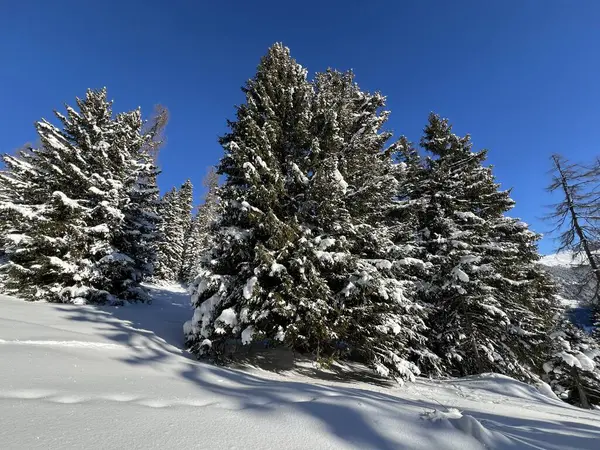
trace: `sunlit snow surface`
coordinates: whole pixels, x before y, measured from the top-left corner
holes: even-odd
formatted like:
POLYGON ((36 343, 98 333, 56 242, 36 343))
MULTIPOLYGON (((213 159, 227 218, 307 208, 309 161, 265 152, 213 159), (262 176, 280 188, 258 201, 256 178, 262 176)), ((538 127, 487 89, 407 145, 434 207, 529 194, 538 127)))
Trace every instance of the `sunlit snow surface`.
MULTIPOLYGON (((600 412, 583 411, 556 400, 545 386, 539 390, 498 374, 446 381, 419 380, 401 387, 368 375, 350 376, 345 366, 335 366, 335 370, 319 370, 309 362, 291 362, 276 372, 246 366, 244 370, 214 366, 198 362, 181 349, 183 344, 182 324, 192 315, 187 294, 180 287, 152 287, 153 304, 102 308, 29 302, 0 296, 0 449, 147 449, 151 448, 170 449, 327 449, 355 448, 366 449, 598 449, 600 440, 600 412)), ((267 368, 268 357, 248 356, 267 368)))

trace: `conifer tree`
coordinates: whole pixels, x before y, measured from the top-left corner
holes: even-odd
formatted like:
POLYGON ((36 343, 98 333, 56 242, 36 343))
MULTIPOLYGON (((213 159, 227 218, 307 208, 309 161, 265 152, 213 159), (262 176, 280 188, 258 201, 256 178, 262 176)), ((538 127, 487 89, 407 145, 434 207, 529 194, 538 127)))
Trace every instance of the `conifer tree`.
POLYGON ((551 289, 543 273, 535 270, 535 262, 539 257, 535 243, 539 236, 528 231, 527 225, 504 216, 514 205, 508 191, 501 191, 489 168, 482 167, 487 151, 471 152, 470 136, 460 137, 453 134, 449 122, 432 113, 421 142, 422 146, 434 156, 426 160, 426 176, 417 189, 425 204, 420 227, 426 261, 430 266, 427 288, 423 290, 424 298, 432 305, 434 312, 429 318, 432 346, 443 361, 447 372, 456 376, 491 371, 527 379, 537 369, 536 365, 543 357, 548 344, 544 337, 551 323, 553 297, 546 295, 551 289))
POLYGON ((183 229, 181 255, 177 275, 177 281, 184 282, 189 276, 187 267, 189 266, 189 250, 188 244, 190 240, 192 231, 193 221, 192 210, 193 212, 193 186, 189 178, 181 187, 178 193, 179 212, 180 216, 179 220, 183 229))
POLYGON ((226 152, 218 171, 227 177, 221 190, 220 218, 213 250, 197 280, 193 300, 196 306, 194 318, 184 326, 188 344, 196 354, 220 355, 229 339, 240 339, 244 344, 259 339, 275 342, 280 341, 293 348, 325 357, 349 357, 366 362, 382 374, 411 379, 419 371, 412 360, 427 352, 423 339, 424 324, 421 309, 412 299, 412 282, 398 277, 404 269, 389 258, 403 250, 391 240, 386 222, 390 216, 396 188, 396 170, 392 160, 393 149, 383 150, 390 133, 380 131, 388 115, 380 111, 385 101, 380 94, 365 94, 354 84, 352 75, 329 72, 318 76, 314 89, 306 80, 306 71, 290 58, 288 49, 278 44, 271 48, 259 66, 257 74, 245 87, 246 103, 238 108, 237 121, 230 123, 231 132, 221 140, 226 152))
POLYGON ((188 179, 179 189, 173 188, 162 197, 159 209, 162 224, 161 233, 161 240, 158 245, 157 268, 155 272, 155 279, 171 282, 182 281, 183 269, 186 257, 185 250, 192 223, 193 185, 188 179))
POLYGON ((158 251, 156 265, 154 272, 154 279, 172 282, 176 280, 179 266, 177 261, 180 261, 182 252, 183 231, 180 226, 179 219, 180 218, 178 196, 177 190, 174 186, 170 191, 166 192, 160 200, 158 209, 160 217, 161 228, 160 233, 161 238, 158 244, 158 251))
MULTIPOLYGON (((99 91, 88 90, 85 99, 77 99, 79 111, 67 106, 67 116, 55 112, 62 125, 61 129, 44 120, 35 124, 42 143, 39 147, 20 152, 17 156, 4 156, 6 168, 0 176, 2 217, 12 237, 4 247, 9 257, 7 288, 29 299, 41 299, 66 302, 111 301, 118 299, 139 299, 141 295, 135 260, 128 253, 124 238, 127 208, 134 209, 131 190, 141 173, 138 163, 139 153, 148 137, 140 132, 142 124, 139 111, 121 114, 113 118, 111 105, 104 89, 99 91)), ((139 253, 136 258, 147 258, 139 253)))
POLYGON ((192 220, 185 246, 181 280, 187 283, 191 283, 199 273, 202 262, 212 246, 213 242, 214 225, 217 221, 218 217, 218 176, 214 168, 211 168, 203 181, 206 192, 204 203, 199 206, 195 215, 192 220))
POLYGON ((593 302, 600 304, 599 296, 600 290, 600 261, 595 251, 600 241, 600 225, 598 219, 598 195, 594 187, 597 175, 597 169, 585 170, 581 167, 570 163, 560 155, 553 155, 552 159, 554 172, 551 185, 547 188, 551 192, 560 191, 562 200, 554 205, 554 212, 547 218, 555 223, 555 231, 561 231, 558 239, 560 243, 559 251, 571 251, 574 259, 580 257, 585 263, 586 270, 580 283, 582 292, 587 286, 592 286, 594 293, 593 302))
POLYGON ((268 339, 274 342, 284 341, 290 346, 299 347, 322 337, 322 327, 316 325, 327 322, 327 315, 331 307, 320 294, 321 285, 312 282, 314 271, 302 253, 307 238, 297 219, 307 173, 306 158, 311 144, 309 130, 311 116, 310 105, 312 90, 306 78, 306 71, 290 57, 289 50, 280 44, 275 44, 262 59, 255 76, 243 88, 247 101, 237 108, 237 120, 229 123, 230 132, 220 139, 225 152, 217 173, 227 176, 220 190, 219 220, 212 251, 197 280, 197 287, 192 298, 196 308, 193 319, 184 326, 188 344, 196 354, 218 355, 224 351, 224 344, 230 339, 240 339, 245 344, 258 339, 268 339))
POLYGON ((592 409, 594 405, 600 406, 600 345, 584 331, 575 326, 567 319, 562 319, 557 325, 556 329, 551 335, 553 345, 550 359, 543 366, 545 374, 544 378, 550 385, 559 397, 569 403, 588 409, 592 409))
MULTIPOLYGON (((139 283, 153 274, 156 262, 160 235, 160 218, 158 214, 159 194, 157 183, 158 169, 154 163, 156 145, 145 145, 134 147, 130 146, 132 175, 126 180, 129 200, 124 210, 124 217, 122 243, 123 252, 132 258, 134 262, 134 272, 131 277, 139 283)), ((133 122, 127 131, 139 130, 141 126, 140 115, 128 117, 133 122)), ((144 136, 145 142, 157 143, 151 129, 149 134, 144 136)), ((132 137, 124 136, 126 142, 132 142, 132 137)))
POLYGON ((354 82, 354 74, 330 71, 316 75, 313 129, 316 136, 311 157, 314 175, 311 180, 308 198, 313 216, 308 218, 312 231, 317 267, 329 290, 328 303, 335 305, 334 316, 335 332, 344 343, 350 356, 369 364, 382 375, 411 379, 420 372, 414 361, 421 359, 436 360, 425 344, 424 311, 415 298, 414 285, 403 263, 410 254, 407 243, 411 227, 397 213, 402 207, 394 200, 398 190, 398 168, 392 160, 400 145, 385 146, 392 134, 382 130, 389 113, 382 110, 386 101, 382 95, 363 92, 354 82))

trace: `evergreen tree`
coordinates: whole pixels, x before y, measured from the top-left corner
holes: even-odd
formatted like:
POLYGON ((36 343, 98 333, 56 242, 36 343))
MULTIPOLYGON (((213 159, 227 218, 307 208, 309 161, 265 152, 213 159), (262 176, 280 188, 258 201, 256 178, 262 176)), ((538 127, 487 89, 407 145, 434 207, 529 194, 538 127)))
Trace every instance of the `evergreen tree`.
POLYGON ((364 92, 354 83, 353 74, 330 71, 316 76, 313 127, 316 138, 311 156, 313 171, 308 197, 311 214, 307 219, 312 232, 315 264, 328 289, 327 303, 334 305, 333 324, 336 335, 343 342, 350 357, 367 363, 383 375, 411 379, 420 372, 414 362, 425 358, 433 362, 436 358, 427 349, 425 338, 424 310, 415 298, 415 286, 404 263, 411 253, 408 244, 411 228, 404 215, 398 213, 403 207, 394 200, 398 190, 398 166, 394 165, 393 158, 400 145, 385 146, 392 133, 382 131, 389 113, 381 109, 386 105, 384 96, 364 92))
POLYGON ((592 313, 593 321, 592 337, 596 340, 597 343, 600 347, 600 307, 596 306, 594 308, 592 313))
POLYGON ((0 174, 2 219, 11 236, 4 248, 10 260, 7 266, 7 288, 29 299, 41 299, 66 302, 111 301, 118 299, 140 299, 140 293, 135 260, 123 251, 128 247, 123 240, 127 208, 134 208, 131 187, 139 177, 140 171, 136 155, 144 145, 147 137, 141 133, 141 120, 139 110, 112 117, 112 107, 104 89, 99 91, 89 90, 83 100, 77 99, 79 111, 67 106, 67 116, 55 112, 62 125, 62 130, 44 119, 36 124, 41 143, 40 147, 21 152, 16 156, 4 156, 6 169, 0 174))
MULTIPOLYGON (((127 180, 127 186, 129 201, 124 210, 124 223, 122 239, 122 251, 134 260, 134 272, 131 279, 140 282, 153 274, 156 262, 160 235, 160 218, 158 214, 159 194, 157 183, 158 169, 154 162, 156 145, 128 146, 132 150, 130 163, 132 167, 131 176, 127 180)), ((139 130, 141 126, 140 115, 130 117, 133 122, 127 131, 139 130)), ((156 144, 152 127, 149 133, 144 136, 144 141, 156 144)), ((132 142, 133 137, 123 136, 127 141, 132 142)))
POLYGON ((584 331, 578 328, 567 320, 563 319, 558 324, 555 331, 551 334, 553 345, 551 357, 544 365, 545 379, 551 386, 558 396, 567 402, 588 409, 592 409, 594 405, 600 406, 600 345, 584 331))
POLYGON ((174 186, 170 191, 166 192, 160 200, 158 209, 160 217, 161 227, 160 232, 161 238, 158 244, 158 251, 156 265, 154 272, 154 279, 172 282, 176 280, 179 266, 178 262, 181 260, 183 239, 183 231, 179 222, 180 215, 177 189, 174 186))
POLYGON ((188 279, 189 275, 188 271, 189 263, 189 244, 193 230, 193 219, 192 215, 193 205, 193 186, 189 178, 181 187, 178 193, 179 213, 180 215, 179 220, 182 226, 183 230, 181 253, 180 261, 178 266, 177 281, 184 282, 188 279))
POLYGON ((246 103, 237 108, 237 120, 229 123, 230 132, 220 139, 225 151, 217 172, 226 176, 225 183, 220 189, 219 220, 212 250, 200 274, 192 300, 196 307, 194 318, 184 326, 188 344, 195 353, 217 356, 224 351, 224 345, 230 339, 240 339, 244 344, 264 337, 274 342, 285 341, 289 346, 298 347, 322 338, 324 325, 331 307, 319 290, 324 286, 314 281, 316 272, 302 253, 308 238, 297 219, 308 171, 306 158, 311 144, 309 132, 311 115, 310 104, 312 89, 306 78, 306 71, 290 57, 289 50, 280 44, 275 44, 261 61, 256 74, 245 86, 246 103))
POLYGON ((398 277, 405 270, 389 258, 404 251, 390 239, 391 231, 384 224, 390 219, 396 187, 396 171, 392 158, 395 149, 383 150, 390 133, 380 132, 388 114, 380 111, 385 101, 380 94, 365 94, 354 84, 352 75, 333 72, 319 75, 313 89, 306 79, 306 71, 290 58, 288 49, 278 44, 271 48, 259 66, 257 74, 245 87, 246 103, 238 108, 237 121, 230 123, 231 132, 221 140, 226 152, 218 171, 228 177, 221 189, 220 219, 213 249, 197 280, 193 300, 196 306, 194 318, 184 326, 188 344, 196 354, 220 355, 229 339, 240 339, 244 344, 259 339, 275 342, 280 341, 297 350, 314 353, 319 357, 351 357, 368 363, 382 374, 411 379, 419 370, 411 360, 425 353, 423 316, 420 306, 412 300, 412 282, 398 277))
POLYGON ((192 223, 192 217, 193 187, 189 179, 179 189, 173 188, 163 196, 160 203, 159 212, 162 224, 161 233, 161 240, 158 245, 157 267, 155 271, 155 279, 171 282, 182 281, 183 269, 186 257, 185 253, 186 243, 189 239, 192 223))
POLYGON ((200 271, 201 263, 212 247, 213 243, 213 229, 218 217, 218 175, 212 167, 202 182, 207 192, 204 199, 204 203, 199 206, 197 211, 192 220, 185 246, 181 279, 185 282, 190 283, 194 280, 200 271))
POLYGON ((492 371, 522 378, 529 378, 547 347, 545 337, 553 311, 553 295, 546 296, 552 289, 545 275, 534 267, 539 257, 535 243, 539 236, 528 231, 526 224, 504 216, 514 205, 508 191, 501 191, 489 168, 482 167, 487 151, 471 152, 470 137, 456 137, 447 121, 431 114, 421 145, 432 154, 425 162, 426 178, 419 184, 415 195, 423 197, 424 207, 420 220, 425 261, 430 265, 427 288, 423 290, 424 298, 433 306, 434 312, 429 318, 432 346, 443 361, 447 372, 456 376, 492 371))

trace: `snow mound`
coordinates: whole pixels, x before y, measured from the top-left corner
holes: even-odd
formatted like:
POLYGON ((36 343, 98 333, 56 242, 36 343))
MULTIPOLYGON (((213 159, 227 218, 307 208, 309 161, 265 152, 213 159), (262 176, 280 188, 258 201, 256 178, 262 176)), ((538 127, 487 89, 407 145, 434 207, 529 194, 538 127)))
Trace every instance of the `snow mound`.
POLYGON ((541 394, 549 398, 557 401, 561 401, 551 388, 550 385, 545 382, 541 381, 539 381, 536 385, 536 387, 541 394))
POLYGON ((511 442, 507 437, 496 431, 489 430, 482 425, 480 421, 470 415, 463 415, 458 409, 450 408, 445 411, 436 410, 424 413, 420 416, 424 419, 440 425, 444 428, 454 427, 456 429, 475 439, 487 448, 498 448, 501 446, 510 446, 511 442))

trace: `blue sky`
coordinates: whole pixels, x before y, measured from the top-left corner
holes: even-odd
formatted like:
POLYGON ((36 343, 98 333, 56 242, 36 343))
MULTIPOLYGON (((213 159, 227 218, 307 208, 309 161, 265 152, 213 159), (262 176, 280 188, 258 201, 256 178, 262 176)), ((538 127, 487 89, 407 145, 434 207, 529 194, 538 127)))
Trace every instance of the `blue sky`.
MULTIPOLYGON (((513 212, 542 233, 552 228, 540 219, 553 199, 545 191, 550 153, 560 152, 579 162, 597 156, 600 91, 600 60, 598 56, 600 5, 599 0, 423 1, 261 1, 105 0, 97 3, 78 0, 0 1, 0 151, 9 152, 36 137, 32 123, 84 94, 86 88, 107 86, 117 112, 139 107, 148 115, 157 102, 168 106, 172 117, 167 130, 168 142, 159 159, 163 172, 159 181, 163 191, 190 178, 198 187, 207 167, 216 163, 222 154, 216 137, 225 131, 225 120, 234 116, 234 106, 243 100, 239 87, 254 74, 259 59, 273 42, 281 41, 291 48, 293 56, 312 73, 328 68, 353 69, 363 90, 379 90, 388 97, 388 107, 392 112, 389 128, 417 142, 430 110, 451 119, 457 133, 471 133, 476 148, 489 148, 489 160, 504 188, 512 187, 517 206, 513 212)), ((552 251, 553 241, 546 236, 540 247, 544 253, 552 251)))

